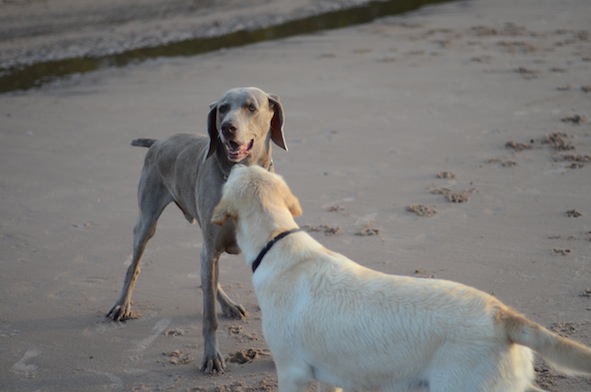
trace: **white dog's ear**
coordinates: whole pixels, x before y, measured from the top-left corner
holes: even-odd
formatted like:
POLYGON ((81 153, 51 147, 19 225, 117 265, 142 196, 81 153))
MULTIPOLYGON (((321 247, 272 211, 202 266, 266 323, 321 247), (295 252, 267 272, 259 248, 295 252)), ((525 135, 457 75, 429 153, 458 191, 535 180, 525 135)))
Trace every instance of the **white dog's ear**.
POLYGON ((236 216, 236 214, 232 212, 233 210, 231 207, 229 202, 224 198, 222 199, 215 208, 212 216, 211 223, 219 225, 224 225, 228 219, 232 218, 236 216))
POLYGON ((291 192, 287 192, 285 195, 285 199, 286 205, 293 217, 297 217, 302 215, 303 211, 300 205, 299 201, 291 192))

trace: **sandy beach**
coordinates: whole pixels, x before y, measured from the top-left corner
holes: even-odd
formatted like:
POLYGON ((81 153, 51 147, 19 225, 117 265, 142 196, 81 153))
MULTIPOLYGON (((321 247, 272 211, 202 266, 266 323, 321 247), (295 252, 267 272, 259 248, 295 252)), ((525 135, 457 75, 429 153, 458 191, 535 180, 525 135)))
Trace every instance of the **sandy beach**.
MULTIPOLYGON (((220 315, 219 343, 229 367, 222 375, 203 375, 198 369, 202 354, 199 260, 201 237, 198 227, 189 225, 174 204, 166 209, 143 258, 142 270, 134 295, 134 307, 143 317, 119 324, 104 317, 119 294, 131 251, 132 230, 137 217, 136 186, 146 150, 129 146, 133 137, 161 137, 178 132, 205 133, 208 105, 232 86, 257 86, 280 97, 286 114, 285 133, 289 150, 274 149, 274 163, 301 202, 305 214, 297 220, 324 245, 376 270, 405 275, 451 279, 491 293, 546 327, 591 346, 591 3, 587 0, 472 0, 442 4, 356 26, 255 44, 189 57, 164 58, 68 77, 36 89, 0 94, 0 251, 0 391, 277 391, 274 367, 260 328, 261 317, 242 255, 221 257, 221 285, 248 310, 249 317, 241 322, 220 315)), ((591 379, 561 377, 540 360, 537 367, 538 384, 549 392, 591 391, 591 379)), ((173 25, 175 15, 161 24, 173 25)))

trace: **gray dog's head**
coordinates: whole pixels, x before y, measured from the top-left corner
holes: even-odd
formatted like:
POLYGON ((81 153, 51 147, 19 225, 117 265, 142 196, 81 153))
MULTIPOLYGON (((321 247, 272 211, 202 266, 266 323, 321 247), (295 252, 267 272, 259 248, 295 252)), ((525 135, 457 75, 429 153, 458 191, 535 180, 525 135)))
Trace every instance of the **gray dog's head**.
POLYGON ((269 138, 280 147, 287 150, 283 132, 284 115, 282 107, 277 97, 266 93, 258 88, 251 87, 247 88, 237 88, 227 91, 218 101, 211 104, 208 119, 208 131, 210 138, 210 144, 207 157, 211 156, 220 146, 224 147, 229 160, 233 162, 241 162, 251 155, 260 157, 261 151, 256 151, 267 147, 269 138))

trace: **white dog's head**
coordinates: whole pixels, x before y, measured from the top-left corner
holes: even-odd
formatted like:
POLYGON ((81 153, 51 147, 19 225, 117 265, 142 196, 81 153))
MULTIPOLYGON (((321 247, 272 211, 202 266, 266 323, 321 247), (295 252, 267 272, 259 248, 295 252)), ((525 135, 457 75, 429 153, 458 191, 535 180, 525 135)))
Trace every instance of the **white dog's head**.
POLYGON ((222 225, 229 219, 237 220, 241 217, 255 214, 260 219, 273 219, 274 213, 280 213, 286 210, 290 211, 292 218, 301 215, 302 211, 299 201, 293 194, 281 176, 270 172, 259 166, 235 165, 232 170, 223 188, 222 198, 214 210, 211 221, 215 224, 222 225))

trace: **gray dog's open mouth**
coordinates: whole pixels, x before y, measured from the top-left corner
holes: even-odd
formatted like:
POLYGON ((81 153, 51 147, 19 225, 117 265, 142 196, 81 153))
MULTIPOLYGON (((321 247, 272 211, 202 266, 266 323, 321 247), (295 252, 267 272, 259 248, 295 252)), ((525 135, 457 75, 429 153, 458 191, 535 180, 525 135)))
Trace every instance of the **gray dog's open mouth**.
POLYGON ((231 140, 227 142, 228 157, 231 161, 238 162, 246 158, 250 152, 254 144, 254 138, 248 143, 242 145, 231 140))

